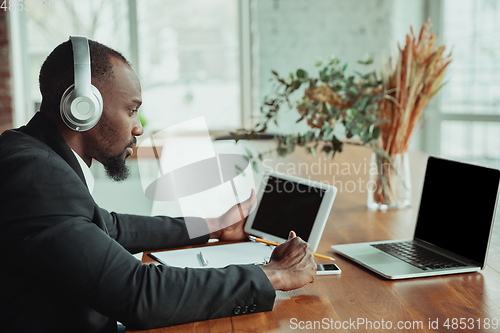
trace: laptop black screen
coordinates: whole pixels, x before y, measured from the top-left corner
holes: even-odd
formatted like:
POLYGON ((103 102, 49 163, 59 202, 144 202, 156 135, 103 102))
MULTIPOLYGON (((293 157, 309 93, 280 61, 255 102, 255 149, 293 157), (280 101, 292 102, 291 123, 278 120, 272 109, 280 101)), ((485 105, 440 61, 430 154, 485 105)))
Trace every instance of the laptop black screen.
POLYGON ((253 223, 253 228, 260 231, 282 238, 287 239, 290 230, 295 231, 297 235, 307 242, 308 240, 323 198, 325 190, 312 187, 304 184, 269 176, 266 187, 253 223))
POLYGON ((428 161, 415 234, 415 238, 422 240, 461 255, 480 263, 484 263, 490 232, 492 226, 496 201, 500 178, 500 171, 468 164, 430 157, 428 161))

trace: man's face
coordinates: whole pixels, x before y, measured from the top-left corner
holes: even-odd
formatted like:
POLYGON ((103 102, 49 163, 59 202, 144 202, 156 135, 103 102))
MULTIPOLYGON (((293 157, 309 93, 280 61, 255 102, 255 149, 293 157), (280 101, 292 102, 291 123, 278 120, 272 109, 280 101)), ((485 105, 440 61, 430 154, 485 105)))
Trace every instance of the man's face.
POLYGON ((138 114, 138 110, 142 102, 140 83, 135 73, 129 66, 112 57, 113 69, 113 79, 108 83, 100 91, 103 98, 103 112, 101 118, 95 127, 86 132, 86 152, 87 156, 95 159, 103 164, 109 177, 117 181, 125 180, 130 172, 125 164, 125 159, 132 154, 132 149, 136 143, 136 136, 140 136, 143 132, 138 114))

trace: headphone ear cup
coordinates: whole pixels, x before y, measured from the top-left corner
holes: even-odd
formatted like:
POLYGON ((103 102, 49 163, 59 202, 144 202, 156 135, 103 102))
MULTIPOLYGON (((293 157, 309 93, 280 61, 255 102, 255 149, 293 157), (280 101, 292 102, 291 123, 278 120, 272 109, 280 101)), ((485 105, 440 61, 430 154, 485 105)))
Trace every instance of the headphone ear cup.
POLYGON ((103 104, 102 97, 99 91, 95 86, 91 85, 92 95, 90 96, 75 96, 74 85, 70 85, 64 93, 61 99, 60 106, 60 112, 63 122, 71 129, 77 131, 85 131, 91 129, 99 120, 102 114, 103 108, 103 104))
POLYGON ((60 103, 60 112, 63 122, 71 129, 77 131, 87 131, 97 124, 102 114, 103 108, 102 96, 97 88, 91 84, 91 69, 90 48, 88 39, 83 36, 70 36, 73 52, 74 74, 74 84, 67 88, 62 97, 60 103))

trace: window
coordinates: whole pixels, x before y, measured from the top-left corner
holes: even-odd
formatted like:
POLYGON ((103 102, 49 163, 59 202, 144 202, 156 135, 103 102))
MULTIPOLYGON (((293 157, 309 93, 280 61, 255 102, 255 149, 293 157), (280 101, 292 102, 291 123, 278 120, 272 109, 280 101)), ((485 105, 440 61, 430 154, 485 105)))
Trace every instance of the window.
POLYGON ((18 13, 17 33, 20 37, 20 48, 27 56, 20 58, 27 70, 21 96, 28 101, 25 106, 26 114, 22 117, 25 123, 32 116, 41 100, 38 85, 39 70, 46 56, 59 44, 68 39, 70 35, 83 35, 107 45, 123 53, 132 63, 141 80, 144 104, 140 110, 148 123, 147 129, 152 131, 159 130, 176 123, 204 115, 210 130, 233 129, 241 126, 239 28, 239 0, 151 0, 147 1, 125 0, 90 0, 86 1, 58 0, 53 3, 53 10, 31 10, 18 13))
POLYGON ((138 2, 138 23, 140 69, 144 103, 143 112, 154 128, 159 130, 174 124, 204 115, 209 129, 233 129, 240 126, 238 18, 238 9, 237 2, 233 0, 150 0, 138 2))
POLYGON ((444 44, 453 51, 453 60, 447 72, 448 82, 439 95, 438 104, 439 113, 434 122, 435 138, 435 147, 429 151, 445 157, 487 165, 493 167, 500 168, 500 65, 498 61, 500 57, 500 24, 497 20, 500 16, 500 2, 493 0, 441 0, 439 8, 435 8, 434 13, 440 12, 438 23, 438 33, 442 38, 444 44))

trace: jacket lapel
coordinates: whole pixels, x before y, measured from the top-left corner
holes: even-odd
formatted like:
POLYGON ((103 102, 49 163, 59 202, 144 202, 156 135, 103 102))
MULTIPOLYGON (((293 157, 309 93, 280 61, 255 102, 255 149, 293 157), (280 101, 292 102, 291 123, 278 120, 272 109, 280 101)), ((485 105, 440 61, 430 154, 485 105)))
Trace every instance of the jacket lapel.
MULTIPOLYGON (((54 124, 46 116, 39 112, 37 112, 27 125, 19 128, 18 130, 37 139, 46 144, 56 153, 67 162, 76 173, 85 185, 87 186, 82 170, 73 152, 64 139, 54 124)), ((94 201, 94 212, 92 221, 107 234, 109 235, 108 229, 100 212, 98 206, 94 201)))

